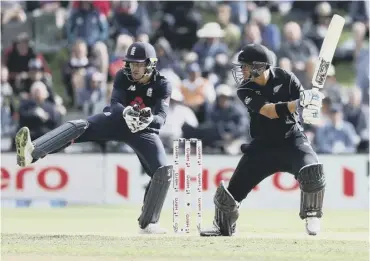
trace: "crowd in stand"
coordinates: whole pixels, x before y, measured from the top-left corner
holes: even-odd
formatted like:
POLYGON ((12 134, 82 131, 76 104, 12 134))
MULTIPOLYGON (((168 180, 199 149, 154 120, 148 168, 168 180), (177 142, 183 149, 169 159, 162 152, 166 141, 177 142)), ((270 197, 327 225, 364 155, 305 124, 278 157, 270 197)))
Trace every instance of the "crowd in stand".
MULTIPOLYGON (((323 91, 326 96, 322 112, 322 123, 317 126, 304 126, 307 135, 318 153, 345 153, 368 152, 369 94, 369 7, 366 1, 315 2, 289 1, 256 1, 170 2, 146 1, 1 1, 1 21, 3 28, 12 23, 27 23, 27 17, 33 14, 55 13, 55 26, 62 28, 67 44, 68 58, 62 66, 52 71, 43 54, 35 51, 31 38, 26 32, 14 36, 13 44, 2 49, 1 84, 1 137, 12 139, 20 126, 29 126, 33 140, 64 122, 72 111, 83 117, 100 112, 109 104, 115 73, 124 65, 122 59, 129 45, 135 41, 147 41, 154 45, 159 59, 157 68, 171 83, 173 89, 167 121, 160 135, 169 152, 172 148, 172 140, 181 137, 202 139, 207 152, 234 154, 240 153, 240 144, 247 142, 250 137, 248 131, 249 119, 247 111, 236 97, 236 90, 230 70, 231 63, 242 46, 249 43, 262 43, 276 53, 276 66, 295 73, 305 88, 309 88, 318 54, 334 9, 346 15, 346 26, 352 36, 339 46, 329 72, 323 91), (353 70, 355 77, 352 86, 344 86, 336 80, 337 67, 349 63, 349 70, 353 70), (58 94, 53 80, 56 74, 60 75, 62 87, 58 94), (279 17, 283 23, 274 25, 272 16, 279 17)), ((129 152, 131 148, 119 143, 111 142, 97 147, 106 151, 129 152)), ((10 144, 8 149, 13 150, 15 144, 10 144)))

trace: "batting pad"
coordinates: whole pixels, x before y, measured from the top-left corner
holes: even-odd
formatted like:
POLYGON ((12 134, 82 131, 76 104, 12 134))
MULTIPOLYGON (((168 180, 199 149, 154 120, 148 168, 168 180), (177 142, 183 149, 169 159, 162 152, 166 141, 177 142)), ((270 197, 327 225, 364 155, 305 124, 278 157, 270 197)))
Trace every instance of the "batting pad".
POLYGON ((303 167, 298 174, 297 179, 299 181, 301 190, 301 194, 300 215, 301 219, 308 217, 322 217, 322 209, 325 190, 325 178, 322 164, 314 164, 303 167))
POLYGON ((224 185, 224 181, 221 181, 219 186, 214 197, 215 209, 215 221, 220 230, 220 233, 224 236, 232 236, 235 228, 234 226, 239 216, 239 203, 235 201, 233 197, 224 185))
POLYGON ((139 224, 142 229, 146 228, 150 223, 157 223, 160 217, 161 211, 171 183, 173 170, 173 165, 164 166, 157 169, 152 178, 144 203, 141 216, 139 218, 139 224))

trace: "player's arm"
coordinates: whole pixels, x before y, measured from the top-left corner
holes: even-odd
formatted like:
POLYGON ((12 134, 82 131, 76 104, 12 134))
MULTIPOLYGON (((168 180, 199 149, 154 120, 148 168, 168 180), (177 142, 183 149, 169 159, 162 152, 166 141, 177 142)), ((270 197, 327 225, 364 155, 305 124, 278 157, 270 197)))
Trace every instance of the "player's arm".
POLYGON ((274 119, 287 116, 288 115, 295 112, 299 106, 299 100, 295 100, 295 101, 276 103, 277 104, 272 103, 266 104, 260 109, 259 113, 271 119, 274 119))
POLYGON ((149 127, 160 129, 165 123, 169 107, 169 104, 172 90, 170 85, 167 82, 163 81, 162 86, 161 85, 163 91, 161 97, 157 101, 154 107, 153 114, 153 120, 150 124, 149 127))
POLYGON ((254 93, 253 91, 245 89, 239 89, 237 93, 239 98, 244 104, 247 108, 264 116, 271 119, 275 119, 280 117, 284 117, 289 114, 295 112, 299 106, 299 100, 289 101, 291 102, 274 103, 270 103, 263 97, 254 93))
POLYGON ((115 76, 111 98, 111 104, 110 108, 112 115, 119 115, 119 117, 122 117, 123 110, 125 109, 124 103, 125 99, 125 94, 126 96, 125 90, 123 87, 125 83, 124 82, 124 75, 122 71, 120 69, 115 76))

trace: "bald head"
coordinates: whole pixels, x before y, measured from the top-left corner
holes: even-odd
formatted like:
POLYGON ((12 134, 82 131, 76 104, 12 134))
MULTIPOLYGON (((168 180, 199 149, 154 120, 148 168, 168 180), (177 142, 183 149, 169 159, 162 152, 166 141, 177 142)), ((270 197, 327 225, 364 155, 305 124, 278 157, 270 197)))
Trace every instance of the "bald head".
POLYGON ((298 23, 294 22, 288 22, 284 27, 284 33, 285 37, 288 41, 293 42, 301 40, 301 28, 298 23))
POLYGON ((32 98, 38 102, 41 103, 46 99, 48 98, 49 94, 49 93, 46 86, 43 82, 39 81, 35 81, 31 86, 30 93, 32 98))

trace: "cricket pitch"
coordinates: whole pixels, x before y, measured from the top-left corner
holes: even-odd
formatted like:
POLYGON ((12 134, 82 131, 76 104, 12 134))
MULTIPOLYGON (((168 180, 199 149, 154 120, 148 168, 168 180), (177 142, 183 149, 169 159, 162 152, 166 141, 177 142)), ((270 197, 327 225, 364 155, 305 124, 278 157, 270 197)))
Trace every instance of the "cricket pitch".
MULTIPOLYGON (((137 219, 140 212, 140 207, 103 207, 71 207, 56 209, 2 209, 2 232, 1 236, 2 256, 2 261, 91 261, 138 260, 142 261, 197 260, 209 261, 213 260, 284 261, 292 260, 309 261, 329 261, 369 260, 369 211, 337 211, 325 210, 322 222, 322 233, 314 237, 305 234, 304 223, 298 216, 298 210, 242 210, 238 223, 238 235, 231 237, 203 238, 199 236, 195 229, 195 215, 193 221, 193 232, 189 235, 175 235, 172 230, 172 218, 170 210, 164 210, 161 219, 161 225, 169 230, 169 235, 139 235, 138 230, 137 219)), ((213 212, 209 210, 204 213, 203 228, 211 224, 213 212)))

